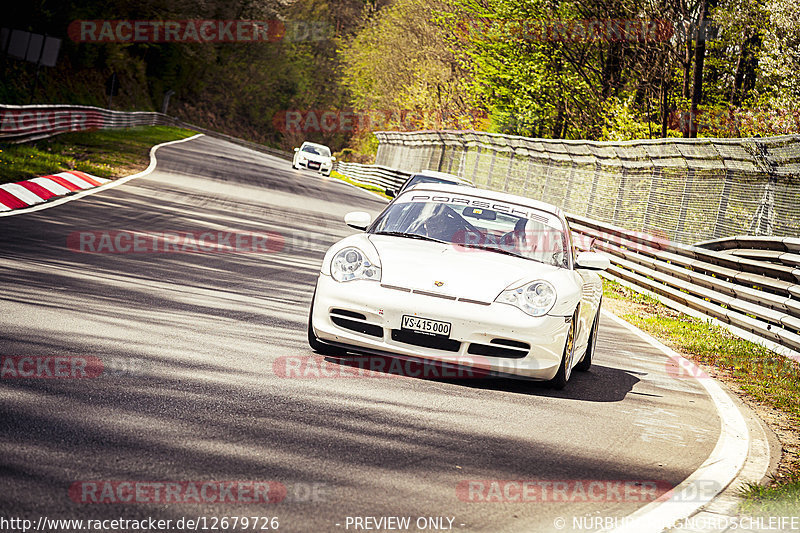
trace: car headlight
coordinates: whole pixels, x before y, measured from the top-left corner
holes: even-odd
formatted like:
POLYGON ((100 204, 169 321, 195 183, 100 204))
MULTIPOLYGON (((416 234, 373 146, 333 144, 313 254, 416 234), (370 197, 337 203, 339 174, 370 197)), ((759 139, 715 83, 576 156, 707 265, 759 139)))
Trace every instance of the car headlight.
POLYGON ((504 290, 496 299, 495 302, 513 305, 517 307, 527 314, 537 317, 542 316, 551 310, 555 303, 557 298, 556 289, 547 281, 539 280, 517 288, 504 290))
POLYGON ((331 274, 334 279, 339 282, 343 282, 362 279, 380 281, 381 277, 381 267, 371 263, 364 253, 356 247, 347 247, 336 254, 333 258, 331 264, 331 274))

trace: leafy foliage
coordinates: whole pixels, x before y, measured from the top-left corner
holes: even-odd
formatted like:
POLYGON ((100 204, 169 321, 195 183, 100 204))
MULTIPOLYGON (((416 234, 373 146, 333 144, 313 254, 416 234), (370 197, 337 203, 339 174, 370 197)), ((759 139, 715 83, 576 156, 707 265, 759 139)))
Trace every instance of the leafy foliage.
POLYGON ((424 4, 436 15, 423 16, 418 0, 396 0, 392 7, 378 14, 373 24, 360 32, 343 51, 346 79, 355 105, 373 104, 438 110, 469 105, 473 115, 485 113, 489 120, 473 124, 490 131, 538 137, 604 139, 628 139, 689 134, 688 116, 699 124, 698 136, 719 136, 789 133, 800 127, 791 110, 799 108, 800 34, 795 23, 800 17, 797 5, 784 0, 769 0, 765 5, 744 0, 535 0, 457 0, 424 4), (749 117, 777 107, 779 116, 763 123, 749 117), (693 81, 698 62, 698 44, 705 45, 698 82, 693 81), (699 104, 696 115, 689 115, 693 98, 699 104), (699 20, 706 9, 709 19, 699 20), (439 68, 429 68, 433 60, 439 68))

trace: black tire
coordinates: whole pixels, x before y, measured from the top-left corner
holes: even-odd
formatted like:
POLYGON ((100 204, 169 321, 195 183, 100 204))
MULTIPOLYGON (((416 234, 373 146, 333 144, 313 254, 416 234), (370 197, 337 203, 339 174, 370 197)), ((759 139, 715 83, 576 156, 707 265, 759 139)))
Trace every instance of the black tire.
POLYGON ((599 325, 600 308, 602 303, 602 298, 599 303, 588 341, 586 351, 581 361, 575 365, 575 370, 582 371, 586 371, 590 369, 596 345, 597 336, 597 332, 599 325))
POLYGON ((571 375, 572 367, 572 360, 574 356, 575 347, 574 343, 578 317, 577 309, 574 315, 573 314, 571 325, 569 329, 562 358, 561 364, 555 376, 549 382, 550 386, 557 390, 562 390, 566 385, 571 375))
POLYGON ((344 356, 347 352, 342 348, 332 346, 324 343, 319 340, 314 333, 312 321, 316 289, 315 289, 309 313, 307 333, 309 346, 316 352, 322 355, 335 356, 344 356))

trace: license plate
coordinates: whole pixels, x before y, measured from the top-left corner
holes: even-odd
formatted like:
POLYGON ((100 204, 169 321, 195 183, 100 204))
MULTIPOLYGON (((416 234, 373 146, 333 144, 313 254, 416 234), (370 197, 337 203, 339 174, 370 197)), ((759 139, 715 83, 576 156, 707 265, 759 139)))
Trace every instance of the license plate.
POLYGON ((401 325, 401 329, 410 330, 419 333, 445 337, 449 337, 451 328, 451 323, 450 323, 408 315, 403 315, 401 325))
POLYGON ((321 165, 321 163, 317 162, 309 162, 308 164, 308 168, 311 169, 319 169, 321 165))

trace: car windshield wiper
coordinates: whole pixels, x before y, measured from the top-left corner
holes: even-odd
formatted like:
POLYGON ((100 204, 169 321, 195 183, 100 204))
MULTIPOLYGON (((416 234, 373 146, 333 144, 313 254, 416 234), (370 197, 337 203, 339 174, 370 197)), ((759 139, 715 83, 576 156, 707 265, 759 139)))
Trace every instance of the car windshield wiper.
POLYGON ((418 234, 395 231, 380 231, 372 233, 378 235, 386 235, 402 237, 429 241, 446 244, 451 244, 444 241, 440 240, 429 237, 424 235, 418 234))
POLYGON ((500 248, 484 245, 478 244, 462 243, 458 243, 457 246, 485 250, 518 257, 525 258, 525 257, 519 254, 500 248))
POLYGON ((479 249, 483 250, 490 251, 511 256, 530 260, 546 264, 550 264, 546 262, 532 257, 524 256, 501 248, 493 247, 479 244, 459 243, 458 242, 457 246, 461 246, 469 248, 479 249))

